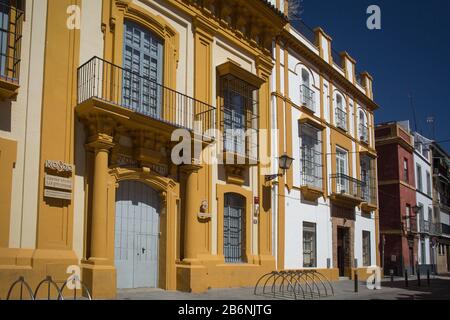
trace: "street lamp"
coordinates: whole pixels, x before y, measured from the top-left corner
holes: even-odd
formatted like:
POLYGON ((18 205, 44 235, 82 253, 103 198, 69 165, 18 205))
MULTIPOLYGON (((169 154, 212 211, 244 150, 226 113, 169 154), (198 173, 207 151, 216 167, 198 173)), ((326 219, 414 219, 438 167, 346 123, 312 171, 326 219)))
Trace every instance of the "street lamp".
POLYGON ((269 175, 265 176, 266 183, 267 182, 271 181, 279 177, 282 177, 286 172, 286 171, 290 169, 294 160, 294 159, 287 155, 288 154, 283 154, 279 159, 279 168, 283 171, 282 175, 281 173, 272 175, 269 175))

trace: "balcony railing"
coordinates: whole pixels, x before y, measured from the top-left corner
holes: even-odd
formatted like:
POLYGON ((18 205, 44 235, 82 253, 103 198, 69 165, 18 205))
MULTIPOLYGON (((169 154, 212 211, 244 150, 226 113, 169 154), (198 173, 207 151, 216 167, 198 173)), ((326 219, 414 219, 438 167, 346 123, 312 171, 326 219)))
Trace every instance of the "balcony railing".
POLYGON ((369 142, 369 130, 367 126, 362 123, 360 123, 359 129, 360 137, 360 141, 367 143, 369 142))
POLYGON ((95 56, 78 69, 78 103, 81 104, 86 101, 95 98, 128 109, 145 116, 168 124, 178 128, 182 128, 204 134, 206 130, 214 129, 215 117, 215 108, 208 104, 164 86, 158 83, 147 76, 128 70, 99 58, 95 56))
POLYGON ((19 82, 21 55, 22 27, 24 17, 24 13, 13 6, 0 1, 0 78, 7 81, 15 83, 19 82))
POLYGON ((309 109, 310 111, 315 112, 315 94, 313 90, 312 90, 308 87, 304 85, 300 85, 300 90, 301 104, 309 109))
POLYGON ((348 176, 344 174, 336 174, 331 176, 331 184, 333 187, 333 193, 346 195, 364 200, 363 193, 363 187, 364 183, 361 181, 348 176))
POLYGON ((321 163, 322 153, 314 151, 307 147, 301 147, 301 179, 300 183, 302 187, 310 187, 321 190, 323 187, 323 166, 321 163))
POLYGON ((376 182, 374 179, 370 179, 367 181, 361 181, 361 192, 363 200, 367 203, 371 205, 376 205, 377 203, 377 193, 376 182))
POLYGON ((429 233, 432 235, 438 236, 442 234, 442 225, 439 223, 430 223, 430 229, 429 233))
POLYGON ((429 234, 431 230, 431 225, 430 221, 427 221, 423 219, 420 219, 419 222, 419 232, 422 233, 429 234))
POLYGON ((343 110, 341 108, 337 107, 335 110, 335 120, 336 126, 344 130, 347 130, 347 113, 343 110))

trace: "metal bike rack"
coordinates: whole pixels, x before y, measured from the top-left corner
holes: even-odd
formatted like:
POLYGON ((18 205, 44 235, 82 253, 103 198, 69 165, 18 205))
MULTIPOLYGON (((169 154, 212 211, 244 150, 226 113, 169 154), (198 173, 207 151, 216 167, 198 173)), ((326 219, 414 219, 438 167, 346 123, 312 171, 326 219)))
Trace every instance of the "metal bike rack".
MULTIPOLYGON (((77 275, 75 275, 71 278, 67 279, 64 283, 61 288, 61 293, 63 293, 65 288, 66 288, 69 283, 78 284, 80 284, 82 292, 80 293, 83 294, 83 289, 87 296, 88 301, 89 300, 92 300, 92 298, 88 288, 86 286, 80 279, 77 275)), ((73 296, 74 300, 77 300, 77 286, 75 286, 75 287, 73 290, 74 294, 73 296)))
POLYGON ((46 278, 39 283, 34 293, 35 301, 37 298, 37 296, 40 289, 43 285, 47 283, 47 300, 51 300, 51 289, 52 287, 57 290, 58 295, 57 300, 64 300, 64 298, 62 295, 61 291, 58 286, 53 280, 51 276, 47 276, 46 278))
POLYGON ((313 270, 293 270, 289 271, 274 271, 261 276, 257 282, 254 291, 254 295, 260 295, 274 298, 296 300, 301 297, 304 299, 313 299, 334 296, 334 289, 331 283, 324 275, 317 271, 313 270))
MULTIPOLYGON (((64 300, 63 292, 66 288, 70 290, 68 287, 68 283, 80 284, 81 288, 81 296, 83 296, 83 292, 85 293, 88 300, 92 300, 92 297, 90 291, 77 275, 74 275, 64 282, 61 288, 59 288, 58 284, 53 280, 51 276, 48 276, 38 284, 34 293, 30 285, 26 282, 23 276, 19 277, 10 287, 7 296, 6 300, 11 300, 11 295, 15 287, 20 284, 20 300, 23 300, 23 289, 25 288, 28 293, 31 300, 37 300, 38 294, 41 289, 47 283, 47 300, 51 300, 51 288, 55 289, 57 292, 57 300, 64 300)), ((77 286, 75 286, 73 296, 74 300, 78 300, 77 293, 77 286)))
POLYGON ((32 290, 30 286, 25 280, 23 276, 21 276, 20 278, 13 283, 10 287, 7 295, 6 300, 10 300, 11 296, 11 294, 13 291, 16 285, 20 284, 20 300, 23 300, 23 288, 25 287, 29 295, 31 300, 35 300, 35 298, 32 290))

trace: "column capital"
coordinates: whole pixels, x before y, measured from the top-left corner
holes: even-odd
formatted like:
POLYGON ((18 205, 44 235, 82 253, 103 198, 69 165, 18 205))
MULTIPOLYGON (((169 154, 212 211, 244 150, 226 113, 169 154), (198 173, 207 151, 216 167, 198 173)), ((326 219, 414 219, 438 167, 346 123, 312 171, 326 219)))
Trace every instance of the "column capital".
POLYGON ((115 145, 113 141, 113 137, 106 134, 100 134, 100 133, 92 136, 88 138, 88 141, 86 145, 87 148, 95 150, 104 150, 108 151, 114 147, 115 145))
POLYGON ((202 166, 198 164, 192 163, 193 164, 183 165, 180 167, 181 171, 187 174, 196 173, 203 168, 202 167, 202 166))

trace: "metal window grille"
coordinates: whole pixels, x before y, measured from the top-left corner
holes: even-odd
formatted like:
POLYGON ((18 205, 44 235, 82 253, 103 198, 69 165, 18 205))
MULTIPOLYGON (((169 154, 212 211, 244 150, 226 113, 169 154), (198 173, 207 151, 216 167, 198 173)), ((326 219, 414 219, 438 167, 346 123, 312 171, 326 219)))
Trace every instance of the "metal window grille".
POLYGON ((239 195, 233 194, 226 194, 224 199, 225 203, 224 214, 224 255, 226 263, 244 263, 245 245, 245 199, 239 195))
POLYGON ((320 135, 320 131, 309 124, 302 124, 300 127, 301 151, 301 185, 313 187, 320 189, 323 187, 322 143, 319 137, 320 135))
POLYGON ((305 85, 301 85, 300 88, 301 104, 309 109, 310 111, 315 112, 315 95, 314 91, 307 86, 305 85))
POLYGON ((335 116, 336 126, 344 130, 347 130, 347 112, 340 108, 341 107, 336 107, 335 112, 335 116))
POLYGON ((0 78, 16 83, 20 82, 19 81, 21 54, 22 28, 24 17, 24 12, 18 8, 20 8, 21 1, 17 1, 1 0, 0 3, 0 78))
POLYGON ((317 267, 317 263, 316 234, 316 224, 312 223, 304 222, 303 225, 303 268, 313 268, 317 267))
POLYGON ((258 117, 257 112, 258 108, 257 89, 246 82, 231 75, 227 75, 220 79, 221 91, 221 105, 220 109, 221 115, 221 128, 224 139, 223 150, 241 156, 256 160, 258 155, 258 117))

